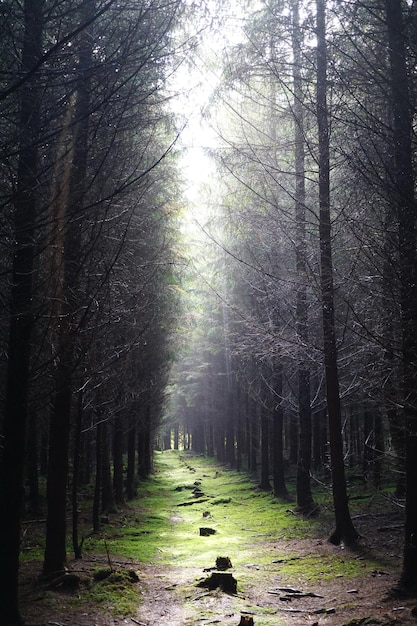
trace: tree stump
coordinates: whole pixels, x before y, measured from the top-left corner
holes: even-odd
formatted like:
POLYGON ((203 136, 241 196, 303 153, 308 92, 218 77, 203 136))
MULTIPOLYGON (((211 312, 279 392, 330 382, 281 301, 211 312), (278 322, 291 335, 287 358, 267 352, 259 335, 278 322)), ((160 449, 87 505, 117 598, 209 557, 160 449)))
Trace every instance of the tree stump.
POLYGON ((214 529, 207 527, 200 527, 199 532, 200 536, 208 536, 216 534, 216 532, 214 529))
POLYGON ((219 588, 226 593, 236 594, 237 590, 237 582, 235 578, 230 573, 218 572, 213 572, 209 577, 197 584, 198 587, 204 587, 213 590, 219 588))

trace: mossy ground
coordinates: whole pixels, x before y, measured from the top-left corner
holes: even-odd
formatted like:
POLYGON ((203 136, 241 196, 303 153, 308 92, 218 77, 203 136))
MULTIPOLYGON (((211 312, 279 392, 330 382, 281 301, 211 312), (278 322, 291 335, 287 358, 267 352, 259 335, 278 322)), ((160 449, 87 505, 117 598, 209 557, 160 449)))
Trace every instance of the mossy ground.
MULTIPOLYGON (((114 576, 81 587, 75 597, 63 598, 65 610, 82 613, 85 606, 110 615, 113 621, 99 624, 117 623, 117 619, 138 615, 145 624, 165 623, 162 618, 145 619, 148 612, 161 610, 158 603, 171 607, 169 626, 214 623, 221 613, 220 623, 231 624, 238 613, 247 612, 257 615, 256 626, 295 623, 287 620, 293 617, 290 611, 285 612, 276 589, 280 587, 295 587, 303 590, 329 588, 342 579, 347 587, 356 585, 358 580, 372 581, 375 574, 389 567, 394 572, 398 566, 398 555, 375 551, 375 542, 356 553, 332 546, 326 542, 333 525, 330 491, 321 486, 314 495, 322 513, 317 517, 306 519, 296 513, 294 504, 274 498, 270 492, 261 491, 247 473, 233 471, 209 458, 187 452, 165 451, 155 453, 155 473, 140 485, 137 499, 115 514, 109 515, 100 535, 92 535, 86 525, 81 569, 87 569, 93 563, 111 567, 115 572, 114 576), (238 594, 226 597, 221 591, 203 592, 196 587, 196 582, 205 576, 204 569, 214 567, 217 556, 228 556, 233 564, 232 572, 238 582, 238 594), (132 581, 123 573, 133 567, 139 570, 139 582, 132 581), (209 536, 200 536, 200 527, 209 527, 216 532, 209 536)), ((361 487, 352 503, 352 513, 360 524, 370 513, 370 504, 376 516, 386 513, 386 496, 361 487)), ((357 605, 355 596, 341 599, 346 611, 357 605)), ((37 548, 32 539, 27 536, 27 557, 37 548)), ((390 537, 393 550, 398 550, 398 537, 390 537)), ((50 594, 45 595, 45 605, 51 605, 50 594)))

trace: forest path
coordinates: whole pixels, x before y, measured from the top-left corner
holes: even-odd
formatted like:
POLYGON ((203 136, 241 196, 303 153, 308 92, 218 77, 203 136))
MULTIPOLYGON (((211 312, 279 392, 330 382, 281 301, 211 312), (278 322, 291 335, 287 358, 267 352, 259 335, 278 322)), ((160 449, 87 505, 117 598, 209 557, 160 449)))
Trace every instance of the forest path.
MULTIPOLYGON (((377 555, 368 545, 358 554, 329 544, 325 539, 329 531, 312 521, 304 520, 293 514, 292 507, 275 501, 270 493, 260 492, 247 476, 213 464, 207 464, 207 459, 195 455, 163 453, 167 462, 164 480, 171 482, 170 490, 178 495, 175 505, 171 500, 169 533, 160 535, 159 557, 141 569, 144 576, 141 605, 135 619, 143 626, 203 626, 211 624, 238 625, 243 616, 252 616, 256 626, 294 626, 304 624, 323 626, 341 626, 345 624, 377 623, 391 626, 395 624, 415 624, 410 607, 395 600, 386 601, 387 594, 394 585, 398 574, 398 561, 392 553, 377 555), (228 594, 218 589, 210 590, 196 586, 198 582, 206 579, 215 565, 217 556, 229 557, 233 566, 230 571, 237 582, 237 594, 228 594), (200 537, 199 527, 211 527, 215 534, 200 537)), ((387 542, 384 547, 395 551, 396 547, 387 542)))
MULTIPOLYGON (((294 504, 277 500, 270 492, 261 491, 246 473, 233 471, 205 457, 186 452, 165 451, 155 454, 156 471, 141 487, 138 499, 113 516, 105 528, 106 551, 102 541, 92 536, 91 544, 86 540, 84 559, 70 562, 70 568, 92 582, 96 569, 111 566, 114 572, 134 570, 140 579, 124 587, 113 586, 113 596, 98 597, 94 581, 74 594, 56 589, 52 594, 33 584, 41 563, 37 560, 23 562, 22 573, 23 613, 29 626, 208 626, 214 624, 238 626, 243 618, 252 617, 255 626, 357 626, 369 624, 384 626, 416 626, 416 619, 412 612, 417 600, 398 600, 386 597, 398 579, 401 561, 401 514, 385 495, 362 487, 351 499, 355 525, 363 538, 361 550, 354 552, 326 541, 334 525, 328 493, 316 493, 322 502, 320 516, 307 520, 294 513, 294 504), (199 586, 215 572, 217 557, 229 557, 232 567, 225 572, 231 574, 237 582, 237 593, 231 593, 199 586), (126 610, 121 611, 119 600, 125 600, 130 597, 126 610), (214 533, 201 536, 200 528, 210 528, 214 533)), ((294 492, 294 484, 289 478, 288 487, 294 492)))

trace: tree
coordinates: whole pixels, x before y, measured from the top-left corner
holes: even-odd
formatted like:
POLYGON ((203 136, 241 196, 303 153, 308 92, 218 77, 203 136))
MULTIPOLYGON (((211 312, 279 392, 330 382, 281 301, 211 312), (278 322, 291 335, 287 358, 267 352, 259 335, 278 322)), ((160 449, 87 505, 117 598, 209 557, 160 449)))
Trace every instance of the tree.
MULTIPOLYGON (((69 159, 64 166, 62 188, 58 201, 57 220, 58 242, 54 242, 62 256, 58 261, 59 309, 57 313, 60 321, 57 331, 57 360, 54 379, 55 388, 50 423, 49 458, 47 484, 47 497, 48 507, 45 554, 43 570, 45 575, 49 576, 63 571, 66 563, 66 512, 67 508, 66 487, 68 479, 72 397, 73 392, 72 384, 76 355, 76 333, 78 326, 77 311, 80 303, 77 294, 77 285, 80 269, 82 226, 81 218, 86 190, 87 165, 91 83, 90 68, 92 60, 94 38, 89 29, 84 28, 79 46, 78 77, 70 141, 68 152, 69 159), (68 176, 68 183, 64 182, 68 176)), ((90 23, 95 15, 95 2, 90 2, 81 12, 81 23, 90 23)))
POLYGON ((296 308, 296 331, 298 340, 300 344, 300 352, 297 365, 299 418, 299 445, 297 469, 297 508, 305 514, 310 514, 317 509, 312 496, 310 478, 312 438, 310 384, 310 371, 304 355, 308 340, 307 266, 306 207, 305 141, 304 130, 304 101, 302 82, 302 34, 299 13, 299 0, 293 0, 292 5, 292 32, 293 69, 294 113, 295 174, 296 265, 297 279, 296 308))
POLYGON ((317 0, 316 6, 317 12, 317 103, 319 190, 319 217, 320 257, 323 336, 323 347, 325 366, 327 408, 328 416, 333 497, 336 527, 330 537, 331 542, 337 544, 342 542, 348 545, 353 544, 359 537, 351 519, 349 511, 344 464, 341 411, 339 385, 335 325, 333 269, 330 205, 330 168, 327 93, 327 55, 326 32, 326 9, 325 0, 317 0))

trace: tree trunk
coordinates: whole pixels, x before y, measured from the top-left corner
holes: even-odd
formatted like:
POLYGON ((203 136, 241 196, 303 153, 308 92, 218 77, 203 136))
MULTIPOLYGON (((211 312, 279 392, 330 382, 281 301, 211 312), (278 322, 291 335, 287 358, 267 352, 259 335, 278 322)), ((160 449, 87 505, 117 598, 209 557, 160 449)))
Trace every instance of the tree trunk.
POLYGON ((306 211, 305 203, 306 195, 305 187, 304 108, 302 82, 302 32, 300 25, 298 0, 292 0, 292 47, 294 60, 293 65, 294 111, 295 167, 296 190, 295 195, 297 288, 296 299, 296 331, 300 345, 298 359, 299 443, 297 465, 297 509, 308 515, 317 508, 312 497, 310 478, 312 449, 312 435, 310 389, 310 372, 307 366, 305 353, 308 342, 307 270, 306 211))
POLYGON ((257 473, 259 438, 258 408, 255 402, 252 399, 251 406, 252 410, 250 426, 250 470, 255 474, 257 473))
POLYGON ((127 445, 127 472, 126 485, 127 499, 130 500, 134 499, 136 495, 135 475, 136 457, 136 433, 137 433, 135 416, 133 413, 135 410, 135 406, 129 418, 128 442, 127 445))
POLYGON ((29 416, 28 428, 27 459, 27 475, 29 490, 29 506, 30 510, 33 515, 39 515, 40 511, 39 473, 39 467, 38 424, 39 416, 36 412, 32 412, 29 416))
POLYGON ((120 412, 115 416, 114 423, 113 454, 113 463, 114 471, 113 478, 114 500, 117 505, 123 505, 125 501, 124 496, 123 469, 123 443, 124 441, 122 419, 120 412))
POLYGON ((333 270, 331 238, 330 199, 330 165, 327 96, 327 54, 326 31, 325 0, 317 0, 317 114, 319 149, 319 216, 320 262, 321 275, 320 280, 322 305, 323 343, 324 354, 331 465, 333 497, 336 527, 330 538, 331 543, 338 543, 353 544, 358 538, 358 534, 351 519, 348 503, 344 463, 341 412, 335 328, 333 270))
POLYGON ((96 428, 96 466, 95 485, 93 503, 93 530, 95 533, 99 533, 101 528, 100 519, 100 511, 102 488, 102 470, 103 466, 102 457, 102 447, 103 443, 102 430, 102 422, 99 416, 96 428))
POLYGON ((82 409, 83 399, 83 394, 81 390, 78 393, 77 411, 74 436, 73 463, 72 486, 72 542, 75 559, 80 559, 82 556, 82 543, 79 542, 78 531, 78 492, 80 477, 81 448, 82 432, 82 417, 83 413, 82 409))
MULTIPOLYGON (((142 418, 138 434, 138 476, 143 479, 146 479, 150 474, 152 470, 151 439, 151 400, 149 397, 143 408, 143 418, 142 418)), ((200 431, 204 431, 202 427, 200 431)))
MULTIPOLYGON (((72 147, 68 154, 72 160, 68 164, 69 172, 64 170, 63 175, 64 179, 69 173, 69 184, 66 198, 64 181, 59 183, 63 190, 62 194, 58 201, 58 209, 63 210, 64 218, 58 218, 58 228, 65 228, 62 253, 62 276, 58 277, 60 309, 59 313, 57 366, 56 364, 54 399, 50 425, 50 439, 47 494, 48 511, 47 518, 45 556, 43 569, 46 576, 63 570, 66 564, 66 530, 67 486, 69 466, 69 447, 71 420, 72 391, 72 379, 76 361, 75 344, 78 320, 76 314, 78 306, 77 287, 81 246, 81 222, 87 166, 88 132, 90 105, 90 80, 89 71, 92 53, 92 39, 87 31, 83 31, 79 54, 77 96, 74 113, 74 121, 72 147)), ((88 4, 85 9, 88 13, 94 10, 94 3, 88 4)))
POLYGON ((273 488, 275 496, 281 498, 288 498, 288 492, 285 481, 285 477, 284 454, 283 450, 284 444, 283 432, 284 420, 284 413, 282 405, 283 381, 283 366, 280 364, 274 366, 272 381, 275 396, 274 401, 274 407, 272 415, 272 462, 273 488))
POLYGON ((110 442, 108 432, 108 423, 106 418, 102 425, 102 512, 116 512, 116 506, 114 501, 110 456, 110 442))
POLYGON ((261 473, 259 487, 260 489, 269 491, 271 487, 269 476, 270 472, 269 455, 269 416, 266 408, 262 406, 260 407, 261 415, 260 419, 261 425, 261 473))
POLYGON ((30 376, 30 350, 33 325, 33 299, 34 243, 37 202, 36 196, 37 182, 41 87, 38 73, 34 70, 41 55, 43 24, 43 0, 25 0, 24 5, 24 33, 21 68, 28 78, 23 84, 20 97, 19 150, 17 170, 17 190, 14 203, 14 232, 16 247, 13 260, 7 375, 6 402, 3 427, 3 446, 0 470, 0 499, 3 512, 0 516, 0 597, 1 617, 4 623, 21 624, 18 596, 18 581, 21 517, 23 501, 25 452, 30 376))
POLYGON ((394 142, 394 170, 392 174, 393 196, 398 215, 399 234, 400 292, 404 407, 405 423, 405 460, 406 480, 405 535, 402 571, 400 585, 409 592, 417 593, 417 500, 415 496, 415 487, 417 483, 417 391, 416 387, 417 371, 417 280, 416 257, 416 205, 414 193, 413 161, 412 154, 412 106, 410 100, 405 41, 405 32, 401 0, 386 0, 386 17, 390 55, 391 85, 394 142))

